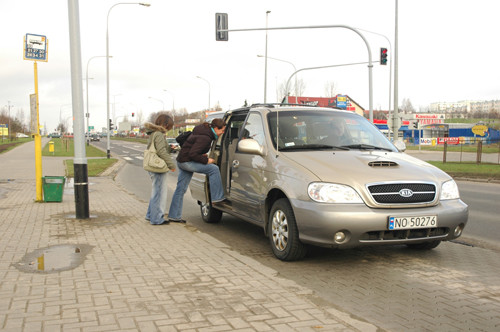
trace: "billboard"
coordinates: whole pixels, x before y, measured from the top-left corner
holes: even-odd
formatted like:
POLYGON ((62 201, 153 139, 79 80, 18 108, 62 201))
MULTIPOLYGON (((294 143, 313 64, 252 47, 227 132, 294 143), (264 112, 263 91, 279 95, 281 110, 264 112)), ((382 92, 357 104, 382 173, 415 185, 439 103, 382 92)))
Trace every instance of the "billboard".
POLYGON ((324 107, 337 107, 337 101, 336 97, 327 98, 325 97, 300 97, 288 96, 288 103, 293 104, 297 104, 308 105, 324 107))

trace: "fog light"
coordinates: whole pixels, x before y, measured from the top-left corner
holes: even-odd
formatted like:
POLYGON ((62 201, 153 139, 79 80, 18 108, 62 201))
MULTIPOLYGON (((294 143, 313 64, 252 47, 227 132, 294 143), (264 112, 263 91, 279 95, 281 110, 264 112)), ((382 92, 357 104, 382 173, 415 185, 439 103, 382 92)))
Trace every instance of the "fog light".
POLYGON ((334 241, 337 243, 341 243, 345 241, 346 237, 345 233, 343 232, 337 232, 336 234, 335 232, 334 241))
POLYGON ((462 225, 460 225, 456 227, 454 231, 454 236, 459 237, 461 234, 463 230, 462 225))

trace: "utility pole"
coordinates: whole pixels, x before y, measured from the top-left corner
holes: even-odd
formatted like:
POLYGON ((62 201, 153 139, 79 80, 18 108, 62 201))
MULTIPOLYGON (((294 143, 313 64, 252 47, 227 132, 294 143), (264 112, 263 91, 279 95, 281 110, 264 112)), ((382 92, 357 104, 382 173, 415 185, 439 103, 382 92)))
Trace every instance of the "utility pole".
POLYGON ((71 86, 72 90, 73 120, 74 140, 74 186, 76 219, 89 219, 88 173, 85 144, 85 129, 83 99, 82 74, 80 37, 79 8, 78 0, 68 0, 69 33, 70 41, 71 86))
POLYGON ((9 117, 8 122, 8 134, 10 139, 11 137, 11 123, 10 121, 11 117, 10 112, 11 106, 12 106, 14 105, 10 105, 10 101, 8 101, 8 113, 9 117))
POLYGON ((399 121, 398 122, 399 117, 398 110, 398 0, 395 0, 395 36, 394 59, 394 107, 392 121, 392 129, 394 137, 393 139, 394 143, 399 137, 398 133, 399 129, 398 125, 399 121))
POLYGON ((267 101, 267 62, 268 56, 267 58, 268 50, 268 33, 267 29, 268 25, 268 14, 272 11, 266 11, 266 29, 265 48, 265 69, 264 88, 264 103, 268 102, 267 101))

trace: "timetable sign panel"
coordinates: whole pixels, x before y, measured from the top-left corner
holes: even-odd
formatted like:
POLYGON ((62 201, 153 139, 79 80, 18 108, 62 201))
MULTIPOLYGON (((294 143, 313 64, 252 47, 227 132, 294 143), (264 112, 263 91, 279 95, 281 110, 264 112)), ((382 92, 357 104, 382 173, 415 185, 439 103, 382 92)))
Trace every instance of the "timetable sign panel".
POLYGON ((46 36, 33 34, 26 34, 25 38, 24 49, 24 60, 28 60, 47 61, 47 40, 46 36))

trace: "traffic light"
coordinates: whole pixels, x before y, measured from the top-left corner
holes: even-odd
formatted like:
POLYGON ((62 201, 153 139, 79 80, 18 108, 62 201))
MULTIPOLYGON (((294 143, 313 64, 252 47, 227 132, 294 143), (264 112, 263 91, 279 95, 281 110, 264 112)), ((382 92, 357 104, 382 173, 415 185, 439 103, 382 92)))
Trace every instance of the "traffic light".
POLYGON ((215 15, 216 20, 215 25, 216 23, 216 41, 228 41, 228 32, 226 31, 218 31, 221 30, 227 30, 228 28, 228 14, 226 13, 216 13, 215 15))
POLYGON ((387 48, 381 48, 380 51, 380 64, 383 65, 387 65, 387 48))
POLYGON ((132 113, 132 117, 134 117, 135 113, 133 111, 132 113))
POLYGON ((109 119, 109 130, 113 130, 113 124, 111 119, 109 119))
POLYGON ((413 123, 413 128, 418 129, 418 121, 414 122, 413 123))

